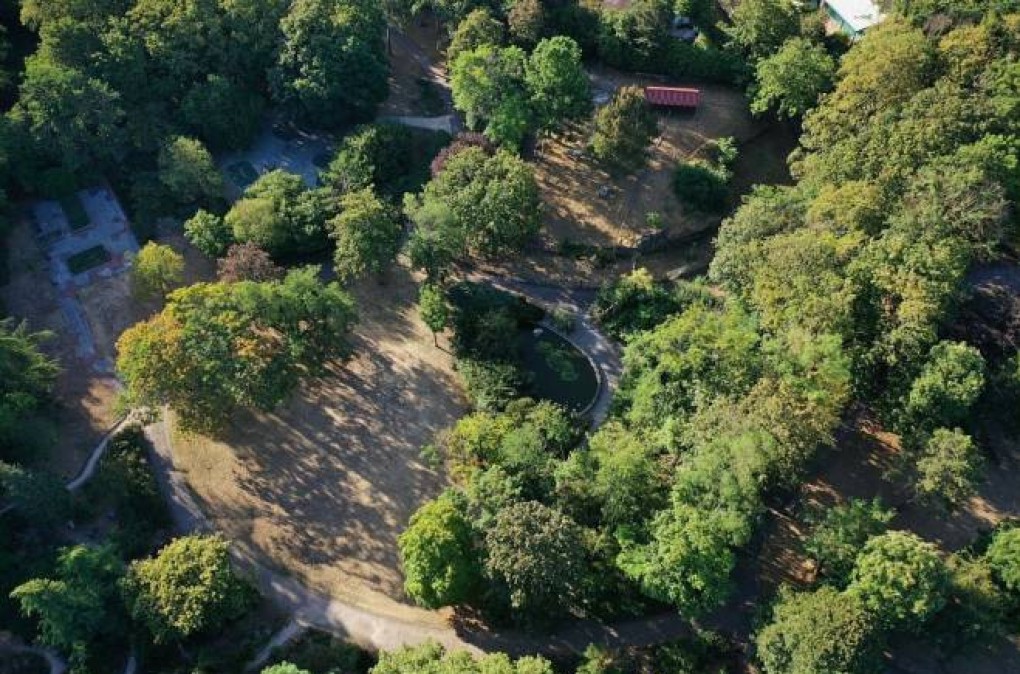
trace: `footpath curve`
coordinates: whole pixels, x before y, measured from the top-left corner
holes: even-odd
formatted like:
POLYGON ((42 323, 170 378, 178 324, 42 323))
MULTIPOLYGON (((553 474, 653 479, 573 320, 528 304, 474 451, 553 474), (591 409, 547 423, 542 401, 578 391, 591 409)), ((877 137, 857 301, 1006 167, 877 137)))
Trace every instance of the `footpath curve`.
MULTIPOLYGON (((528 634, 513 630, 491 630, 472 624, 460 624, 454 621, 444 625, 414 621, 372 611, 348 602, 322 595, 306 587, 297 579, 248 559, 237 557, 263 595, 293 616, 287 631, 292 633, 296 626, 315 628, 372 649, 387 650, 434 640, 450 649, 463 649, 475 652, 503 651, 512 655, 541 654, 554 657, 581 653, 591 642, 611 647, 627 646, 640 647, 672 640, 692 633, 689 623, 674 612, 612 624, 603 624, 589 620, 574 621, 556 630, 541 634, 528 634)), ((555 288, 473 272, 468 278, 517 294, 546 309, 562 308, 578 315, 578 327, 571 335, 572 340, 585 350, 602 371, 606 382, 593 410, 593 415, 600 423, 608 411, 612 388, 618 379, 621 368, 619 354, 615 346, 593 326, 584 311, 595 296, 592 291, 555 288)), ((174 468, 172 438, 165 421, 160 420, 144 429, 153 446, 153 463, 158 481, 168 501, 176 527, 181 533, 213 531, 213 527, 191 492, 184 476, 174 468)))

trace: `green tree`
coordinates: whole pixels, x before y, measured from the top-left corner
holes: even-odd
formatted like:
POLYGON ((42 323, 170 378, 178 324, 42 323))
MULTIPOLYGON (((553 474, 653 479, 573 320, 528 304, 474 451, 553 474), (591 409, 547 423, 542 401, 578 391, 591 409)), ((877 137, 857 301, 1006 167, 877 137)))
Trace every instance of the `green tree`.
POLYGON ((13 319, 1 319, 0 324, 0 458, 26 458, 30 454, 48 449, 48 443, 57 441, 52 426, 47 419, 44 410, 60 369, 58 362, 43 352, 41 346, 52 334, 45 332, 30 332, 26 323, 15 323, 13 319))
POLYGON ((696 617, 702 615, 722 604, 730 593, 731 587, 730 574, 735 564, 735 557, 731 548, 731 536, 723 529, 730 529, 729 525, 720 526, 719 516, 707 511, 702 511, 687 505, 677 504, 656 515, 650 526, 651 542, 646 545, 625 548, 616 562, 624 573, 639 583, 642 592, 655 599, 675 605, 685 616, 696 617))
POLYGON ((422 606, 436 608, 464 603, 473 597, 480 581, 479 549, 465 515, 463 502, 453 492, 447 492, 438 498, 423 505, 412 517, 407 529, 399 538, 398 545, 405 577, 405 589, 409 596, 422 606))
POLYGON ((758 656, 767 674, 861 674, 872 670, 877 661, 878 633, 872 617, 856 598, 839 592, 831 587, 823 587, 811 592, 782 592, 772 611, 772 621, 756 635, 758 656))
POLYGON ((60 480, 48 473, 30 470, 21 466, 0 461, 0 494, 5 505, 14 508, 20 517, 31 524, 47 529, 53 529, 66 523, 72 512, 71 501, 68 491, 60 480))
POLYGON ((884 508, 877 498, 870 501, 855 499, 828 509, 813 522, 814 528, 805 545, 806 552, 817 562, 820 572, 838 585, 845 586, 851 575, 857 557, 869 539, 884 532, 895 514, 892 510, 884 508))
POLYGON ((590 90, 587 76, 581 61, 582 51, 574 40, 564 35, 540 41, 531 54, 526 66, 525 79, 529 93, 531 107, 540 126, 544 128, 553 128, 566 120, 578 118, 587 114, 591 108, 590 90))
POLYGON ((643 91, 637 87, 624 87, 617 91, 610 103, 598 110, 595 116, 595 127, 592 143, 592 152, 597 159, 613 169, 622 172, 632 172, 644 165, 646 149, 651 140, 658 132, 658 125, 654 115, 646 103, 643 91))
POLYGON ((441 172, 427 184, 421 194, 405 199, 405 211, 420 231, 418 246, 437 244, 418 253, 421 262, 441 268, 450 253, 455 250, 461 255, 468 252, 489 256, 507 255, 518 251, 538 231, 540 224, 540 200, 533 169, 517 156, 507 151, 500 151, 491 157, 481 148, 469 147, 450 158, 441 172))
POLYGON ((344 195, 340 202, 341 213, 327 223, 331 237, 335 240, 334 265, 339 278, 345 280, 369 274, 382 274, 395 257, 399 249, 402 227, 395 210, 376 195, 370 186, 361 190, 344 195))
POLYGON ((964 343, 948 342, 939 342, 932 349, 918 376, 913 381, 902 403, 903 426, 907 431, 920 432, 937 427, 952 427, 966 422, 971 408, 983 390, 985 365, 982 356, 975 348, 964 343))
POLYGON ((289 662, 283 662, 266 667, 261 670, 261 674, 312 674, 308 670, 304 670, 289 662))
POLYGON ((209 147, 215 150, 238 150, 248 147, 260 128, 266 103, 259 93, 219 74, 209 74, 206 78, 196 83, 190 88, 182 101, 181 116, 193 133, 209 147))
POLYGON ((140 251, 132 262, 131 279, 133 292, 142 299, 161 298, 176 287, 180 286, 183 280, 184 264, 184 257, 171 247, 150 241, 140 251))
POLYGON ((776 53, 759 61, 756 67, 756 83, 753 89, 754 97, 751 103, 751 111, 758 115, 774 108, 779 116, 789 118, 801 117, 815 106, 820 96, 832 88, 836 70, 836 63, 823 46, 802 38, 793 38, 786 41, 776 53))
POLYGON ((516 43, 526 48, 533 48, 545 34, 546 13, 545 8, 541 0, 514 0, 510 9, 507 14, 507 22, 511 38, 516 43))
POLYGON ((184 223, 184 232, 187 239, 197 248, 210 257, 217 257, 223 254, 233 242, 233 235, 230 227, 222 217, 201 209, 184 223))
POLYGON ((602 427, 590 439, 590 451, 596 465, 590 488, 601 506, 601 522, 609 526, 637 525, 642 523, 665 504, 666 486, 664 476, 651 445, 627 430, 620 424, 613 422, 602 427))
POLYGON ((159 551, 155 557, 133 562, 122 582, 125 597, 131 617, 147 627, 158 644, 170 642, 219 628, 226 622, 240 616, 249 606, 252 600, 251 589, 236 575, 231 566, 227 542, 215 536, 190 535, 176 539, 159 551))
POLYGON ((55 64, 38 55, 27 59, 17 102, 9 113, 14 129, 32 143, 32 152, 72 173, 78 173, 94 167, 110 167, 123 156, 126 148, 123 124, 125 115, 118 93, 104 82, 79 71, 55 64))
POLYGON ((200 141, 182 136, 177 136, 170 139, 161 149, 158 157, 159 179, 165 189, 168 196, 176 203, 181 205, 202 204, 215 204, 223 199, 223 179, 209 152, 200 141))
POLYGON ((271 408, 286 397, 309 369, 313 372, 329 359, 346 355, 348 347, 346 337, 354 318, 353 300, 336 285, 320 283, 315 266, 291 271, 283 280, 269 282, 201 283, 172 292, 162 313, 125 331, 119 339, 117 367, 125 383, 128 403, 153 407, 168 405, 176 412, 182 425, 193 429, 212 430, 222 426, 237 407, 271 408))
POLYGON ((996 532, 985 554, 985 558, 992 571, 996 581, 1006 590, 1014 602, 1020 600, 1020 528, 1007 528, 996 532))
POLYGON ((283 35, 283 42, 279 50, 277 63, 269 75, 273 94, 278 102, 290 105, 309 121, 323 127, 336 127, 349 122, 366 120, 373 115, 376 107, 386 97, 388 68, 383 37, 385 20, 380 4, 372 0, 300 0, 292 4, 280 25, 283 35))
POLYGON ((846 594, 860 600, 862 604, 886 629, 918 629, 945 606, 948 583, 948 571, 935 546, 922 540, 913 534, 900 531, 890 531, 870 539, 857 559, 846 594))
POLYGON ((529 618, 539 619, 566 611, 580 599, 586 571, 585 564, 586 552, 581 529, 573 522, 558 512, 536 502, 513 503, 497 514, 492 528, 485 533, 485 571, 495 582, 504 587, 508 593, 511 607, 529 618))
POLYGON ((916 461, 917 478, 913 487, 922 499, 934 499, 954 507, 975 492, 975 484, 980 477, 983 462, 979 449, 970 437, 959 429, 937 428, 926 441, 916 461))
POLYGON ((445 329, 449 323, 450 317, 449 307, 444 293, 441 287, 432 283, 426 283, 421 286, 419 294, 419 312, 423 321, 433 334, 434 340, 434 345, 438 346, 437 335, 445 329))
POLYGON ((410 646, 390 651, 381 651, 378 663, 370 670, 370 674, 406 674, 415 673, 446 674, 553 674, 552 665, 544 658, 533 656, 522 657, 515 661, 503 653, 491 653, 478 657, 465 650, 447 652, 437 642, 427 642, 417 646, 410 646))
POLYGON ((730 15, 731 25, 725 29, 732 45, 755 59, 762 58, 778 51, 782 44, 799 32, 799 20, 792 4, 784 0, 742 0, 730 15))
POLYGON ((474 50, 484 45, 501 46, 504 42, 504 28, 502 23, 492 15, 491 11, 486 7, 481 7, 471 11, 458 25, 452 36, 446 52, 448 61, 453 62, 461 53, 474 50))
POLYGON ((124 572, 123 565, 111 547, 94 547, 79 545, 61 550, 57 560, 54 578, 36 578, 19 585, 10 595, 17 601, 23 614, 37 618, 39 622, 39 639, 44 644, 69 654, 73 672, 92 672, 92 666, 99 664, 91 660, 103 646, 116 645, 125 636, 126 624, 123 605, 116 585, 124 572))
POLYGON ((454 105, 465 114, 467 126, 471 129, 483 128, 485 135, 494 141, 511 148, 519 147, 530 125, 531 115, 525 79, 527 56, 519 47, 500 47, 492 45, 483 45, 472 50, 460 52, 450 65, 450 79, 454 105))
POLYGON ((242 198, 236 202, 224 217, 225 226, 229 229, 234 241, 255 243, 274 256, 316 251, 324 247, 326 236, 325 222, 337 214, 338 204, 332 189, 307 190, 300 176, 278 169, 262 175, 246 189, 242 198))

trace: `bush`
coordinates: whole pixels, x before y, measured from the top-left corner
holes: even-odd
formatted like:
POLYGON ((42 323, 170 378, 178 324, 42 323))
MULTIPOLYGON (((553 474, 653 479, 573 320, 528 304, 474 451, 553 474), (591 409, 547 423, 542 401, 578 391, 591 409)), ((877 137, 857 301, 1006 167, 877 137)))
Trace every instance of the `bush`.
POLYGON ((351 643, 322 632, 314 631, 308 633, 273 653, 270 663, 290 663, 299 668, 317 674, 330 674, 342 672, 344 674, 359 674, 367 671, 372 661, 370 654, 351 643))
POLYGON ((714 301, 704 286, 698 283, 678 282, 672 290, 668 284, 656 281, 646 269, 641 268, 602 287, 597 293, 592 315, 606 331, 616 339, 625 340, 639 332, 653 328, 672 315, 679 313, 692 303, 710 304, 714 301))
POLYGON ((700 211, 713 213, 722 211, 725 207, 728 194, 727 177, 716 169, 699 162, 691 162, 678 165, 673 175, 673 190, 680 201, 691 206, 700 211))

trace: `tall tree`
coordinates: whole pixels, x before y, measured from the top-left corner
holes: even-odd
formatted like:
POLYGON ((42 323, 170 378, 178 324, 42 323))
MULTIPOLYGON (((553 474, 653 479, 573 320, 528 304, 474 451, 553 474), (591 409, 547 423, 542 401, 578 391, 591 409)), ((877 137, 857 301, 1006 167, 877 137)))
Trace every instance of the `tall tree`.
POLYGON ((752 111, 759 114, 773 108, 781 117, 794 118, 801 117, 815 106, 820 96, 832 88, 837 64, 823 46, 802 38, 793 38, 786 41, 776 53, 759 61, 756 67, 756 82, 753 89, 754 97, 751 103, 752 111))
POLYGON ((573 39, 563 35, 540 41, 530 56, 526 66, 525 78, 529 93, 531 106, 538 122, 543 128, 552 128, 567 120, 582 117, 591 110, 590 89, 587 76, 581 61, 581 49, 573 39))
POLYGON ((369 187, 346 195, 340 201, 341 213, 328 223, 331 237, 337 242, 334 257, 335 270, 341 279, 349 279, 368 274, 381 274, 394 259, 399 248, 402 228, 395 209, 381 199, 369 187))
POLYGON ((380 4, 372 0, 299 0, 293 3, 281 23, 283 43, 280 49, 277 64, 270 74, 273 94, 277 101, 289 105, 310 122, 327 127, 336 127, 352 121, 365 121, 373 115, 376 107, 386 96, 388 68, 383 38, 385 19, 380 4))
POLYGON ((252 603, 252 591, 232 570, 227 541, 218 537, 191 535, 176 539, 159 551, 155 557, 133 562, 122 582, 130 616, 148 628, 157 643, 166 643, 218 628, 231 619, 238 617, 252 603))
POLYGON ((595 117, 595 129, 592 141, 592 151, 595 157, 612 169, 626 173, 632 172, 644 165, 647 147, 653 137, 658 131, 658 125, 654 115, 646 103, 643 91, 637 87, 624 87, 617 92, 609 104, 598 110, 595 117))
POLYGON ((305 371, 320 367, 324 361, 347 354, 346 335, 354 319, 353 301, 334 284, 323 285, 317 278, 317 267, 292 270, 283 280, 267 282, 203 283, 174 291, 160 314, 127 330, 118 341, 118 369, 125 382, 130 403, 147 406, 169 405, 179 416, 183 426, 208 430, 221 427, 236 407, 272 408, 292 391, 305 371))

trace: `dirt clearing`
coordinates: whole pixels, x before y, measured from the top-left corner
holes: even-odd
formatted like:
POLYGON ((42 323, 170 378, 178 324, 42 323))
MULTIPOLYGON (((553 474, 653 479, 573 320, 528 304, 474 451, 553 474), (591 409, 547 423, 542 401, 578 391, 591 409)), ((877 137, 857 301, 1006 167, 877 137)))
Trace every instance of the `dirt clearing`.
POLYGON ((385 286, 369 280, 356 289, 360 318, 354 337, 354 358, 346 364, 330 363, 327 375, 302 387, 288 404, 271 413, 241 415, 218 442, 205 437, 175 433, 175 464, 185 475, 211 521, 246 553, 264 564, 285 570, 315 589, 376 610, 397 613, 413 610, 403 604, 402 576, 398 565, 396 540, 418 505, 442 491, 446 478, 420 460, 419 451, 437 431, 453 423, 466 410, 450 354, 434 346, 431 334, 416 315, 416 286, 407 270, 394 269, 385 286))

